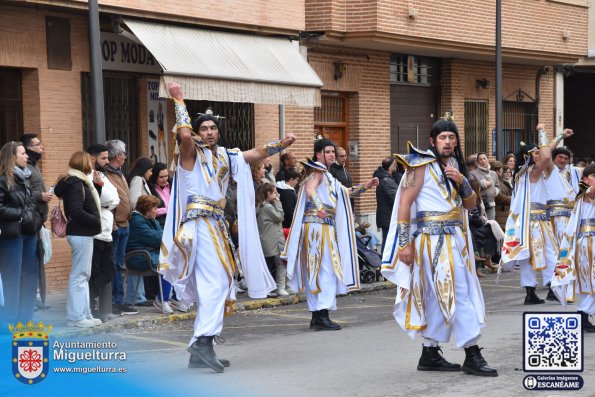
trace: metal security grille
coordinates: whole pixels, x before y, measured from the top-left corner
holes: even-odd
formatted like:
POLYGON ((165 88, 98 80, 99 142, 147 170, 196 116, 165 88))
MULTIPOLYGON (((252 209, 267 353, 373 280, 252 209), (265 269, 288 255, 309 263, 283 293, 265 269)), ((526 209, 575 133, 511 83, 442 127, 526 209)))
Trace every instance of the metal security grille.
MULTIPOLYGON (((105 76, 103 81, 106 140, 119 139, 127 145, 128 157, 128 164, 139 157, 139 142, 140 138, 138 116, 138 91, 137 80, 133 78, 105 76)), ((93 143, 93 111, 91 99, 91 79, 89 73, 83 73, 82 78, 83 122, 84 148, 93 143)))
POLYGON ((412 55, 404 55, 392 54, 389 69, 391 84, 400 83, 421 84, 425 85, 432 84, 433 71, 434 67, 438 70, 436 63, 433 59, 414 56, 412 55))
POLYGON ((525 102, 503 101, 503 121, 504 149, 501 153, 516 152, 519 150, 521 141, 527 143, 536 142, 536 133, 535 129, 537 124, 538 117, 537 112, 537 105, 533 102, 525 102))
POLYGON ((488 126, 488 100, 465 100, 464 104, 465 134, 465 153, 470 154, 483 152, 487 152, 488 126))
POLYGON ((196 119, 199 113, 204 113, 208 107, 211 107, 214 115, 219 115, 226 118, 221 119, 221 124, 220 145, 229 148, 238 148, 242 150, 248 150, 254 147, 255 143, 254 112, 254 105, 250 103, 240 103, 224 102, 187 100, 186 104, 192 120, 196 119))
POLYGON ((345 115, 346 113, 346 102, 344 96, 336 96, 322 95, 321 100, 321 107, 314 108, 314 119, 315 123, 343 123, 346 119, 345 115))
POLYGON ((22 96, 21 85, 21 74, 19 70, 13 69, 4 69, 0 68, 0 147, 10 141, 17 141, 23 132, 22 96))

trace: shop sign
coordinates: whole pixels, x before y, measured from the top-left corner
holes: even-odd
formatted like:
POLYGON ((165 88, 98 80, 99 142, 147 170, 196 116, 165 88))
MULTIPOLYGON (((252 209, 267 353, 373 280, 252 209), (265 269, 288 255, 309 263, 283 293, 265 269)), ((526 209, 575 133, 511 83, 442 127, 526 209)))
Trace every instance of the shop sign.
POLYGON ((161 74, 161 68, 159 64, 150 52, 141 44, 118 34, 106 32, 101 32, 101 44, 102 66, 103 70, 110 70, 136 72, 154 74, 161 74))

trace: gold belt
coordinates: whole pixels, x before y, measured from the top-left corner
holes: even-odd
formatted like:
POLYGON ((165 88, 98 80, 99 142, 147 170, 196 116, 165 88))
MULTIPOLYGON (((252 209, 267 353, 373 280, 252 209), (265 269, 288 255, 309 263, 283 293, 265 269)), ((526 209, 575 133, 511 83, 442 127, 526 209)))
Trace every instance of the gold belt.
POLYGON ((429 211, 423 211, 424 216, 418 217, 418 222, 445 221, 452 221, 450 220, 458 221, 462 221, 462 212, 460 208, 456 208, 446 213, 440 213, 440 215, 429 215, 433 212, 429 211))
POLYGON ((557 200, 547 201, 547 208, 558 208, 573 209, 575 205, 575 201, 565 202, 566 201, 557 200))
POLYGON ((211 212, 219 215, 223 215, 224 210, 226 203, 225 197, 217 201, 211 200, 202 196, 197 196, 195 195, 188 198, 188 203, 186 207, 186 211, 195 210, 201 210, 211 212))
POLYGON ((584 225, 579 228, 579 233, 586 233, 595 232, 595 226, 591 225, 584 225))

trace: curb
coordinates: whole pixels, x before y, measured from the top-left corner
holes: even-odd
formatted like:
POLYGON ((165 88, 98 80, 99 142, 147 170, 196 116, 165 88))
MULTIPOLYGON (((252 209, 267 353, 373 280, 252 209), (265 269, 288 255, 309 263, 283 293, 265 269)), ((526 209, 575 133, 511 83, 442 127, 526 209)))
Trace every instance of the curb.
MULTIPOLYGON (((195 319, 196 313, 195 311, 191 313, 172 314, 167 316, 162 315, 157 317, 147 319, 135 320, 118 323, 108 322, 96 327, 83 329, 67 329, 58 331, 54 331, 54 337, 75 337, 109 333, 120 330, 125 330, 139 328, 146 328, 157 325, 170 324, 176 322, 195 319)), ((280 298, 268 298, 258 299, 241 302, 236 302, 236 312, 242 312, 280 306, 291 305, 306 301, 305 295, 296 294, 298 295, 280 298)), ((358 294, 390 289, 397 288, 394 284, 389 281, 382 281, 369 284, 362 284, 359 290, 352 291, 350 294, 358 294)))

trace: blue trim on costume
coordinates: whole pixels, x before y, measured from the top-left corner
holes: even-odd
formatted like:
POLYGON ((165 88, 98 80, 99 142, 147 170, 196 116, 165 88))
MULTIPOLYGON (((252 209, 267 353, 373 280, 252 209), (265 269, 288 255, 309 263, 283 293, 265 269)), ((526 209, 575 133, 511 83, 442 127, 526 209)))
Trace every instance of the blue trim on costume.
MULTIPOLYGON (((387 261, 383 261, 380 263, 387 264, 391 264, 393 261, 394 256, 395 252, 395 249, 397 245, 397 238, 394 238, 393 241, 390 257, 391 258, 387 261)), ((386 249, 386 244, 385 247, 386 249)), ((388 234, 387 235, 388 237, 388 234)))
MULTIPOLYGON (((525 214, 526 210, 525 209, 527 205, 526 200, 526 192, 530 192, 531 191, 526 189, 530 189, 530 186, 527 186, 530 177, 528 168, 526 171, 525 178, 525 193, 523 196, 523 202, 521 214, 521 225, 526 225, 525 224, 526 220, 525 218, 525 214)), ((520 245, 524 247, 524 233, 525 232, 521 231, 520 245)), ((530 235, 530 230, 529 233, 530 235)))

